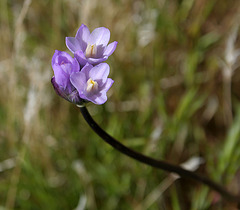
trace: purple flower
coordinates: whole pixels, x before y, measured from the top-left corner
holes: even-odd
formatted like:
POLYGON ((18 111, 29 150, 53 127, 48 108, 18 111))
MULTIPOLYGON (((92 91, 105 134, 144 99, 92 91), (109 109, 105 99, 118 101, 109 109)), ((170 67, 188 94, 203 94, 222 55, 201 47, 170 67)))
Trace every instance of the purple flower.
POLYGON ((108 45, 108 43, 110 39, 110 32, 107 28, 103 27, 96 28, 91 34, 88 28, 88 27, 83 24, 82 24, 77 33, 75 37, 66 37, 66 44, 69 50, 72 52, 79 62, 81 66, 83 66, 87 63, 89 63, 93 65, 96 65, 108 59, 108 57, 115 51, 117 44, 116 40, 108 45))
POLYGON ((83 67, 81 71, 71 74, 70 79, 70 80, 73 85, 77 90, 79 93, 80 98, 87 100, 99 105, 105 103, 107 100, 107 96, 106 94, 109 89, 112 85, 114 81, 108 77, 110 69, 108 64, 104 63, 102 63, 93 67, 91 64, 87 64, 83 67))
POLYGON ((56 50, 53 56, 52 61, 52 67, 54 72, 54 76, 53 76, 51 81, 54 88, 57 94, 67 100, 73 103, 79 103, 81 99, 80 98, 78 93, 76 89, 72 84, 70 80, 70 77, 72 74, 80 71, 80 67, 78 62, 76 58, 72 58, 68 53, 56 50))

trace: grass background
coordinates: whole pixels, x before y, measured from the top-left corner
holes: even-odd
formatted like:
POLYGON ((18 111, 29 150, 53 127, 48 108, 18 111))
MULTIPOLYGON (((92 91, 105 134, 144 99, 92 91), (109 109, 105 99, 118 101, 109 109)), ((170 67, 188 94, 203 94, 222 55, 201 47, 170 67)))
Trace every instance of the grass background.
POLYGON ((236 209, 236 205, 227 202, 206 187, 190 180, 176 180, 170 175, 162 171, 151 168, 128 158, 108 146, 89 128, 76 107, 56 95, 50 83, 53 72, 51 68, 51 59, 55 49, 66 51, 65 36, 73 36, 83 22, 92 30, 103 25, 111 30, 111 41, 118 41, 117 49, 107 61, 111 68, 111 77, 116 81, 108 93, 109 98, 107 103, 101 106, 89 105, 90 112, 98 123, 112 135, 126 145, 144 154, 176 164, 180 164, 194 157, 202 157, 204 162, 197 171, 222 184, 233 193, 239 193, 240 129, 240 78, 238 52, 240 41, 239 28, 240 12, 240 2, 233 0, 171 0, 150 0, 146 1, 136 0, 44 0, 40 1, 22 0, 0 0, 0 88, 1 92, 0 103, 0 209, 51 209, 102 209, 106 210, 119 209, 150 210, 161 209, 236 209))

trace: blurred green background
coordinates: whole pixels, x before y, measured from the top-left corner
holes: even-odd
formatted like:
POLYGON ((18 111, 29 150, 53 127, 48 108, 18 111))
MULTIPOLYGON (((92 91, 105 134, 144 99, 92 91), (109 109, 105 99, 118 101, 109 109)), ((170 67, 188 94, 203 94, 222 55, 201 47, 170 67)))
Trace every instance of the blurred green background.
POLYGON ((239 26, 240 14, 240 1, 232 0, 144 0, 40 0, 0 0, 0 7, 0 134, 0 209, 47 209, 51 210, 60 209, 102 209, 106 210, 121 209, 127 210, 188 209, 235 209, 237 205, 221 200, 221 196, 202 185, 191 180, 177 179, 167 173, 144 165, 124 156, 107 145, 92 131, 82 117, 77 107, 69 103, 56 95, 50 83, 53 72, 51 68, 51 59, 55 49, 65 51, 65 36, 73 36, 83 22, 90 30, 102 26, 109 28, 111 32, 111 41, 118 41, 117 49, 107 61, 111 68, 111 77, 116 81, 108 93, 108 102, 101 106, 89 105, 89 110, 95 120, 109 133, 124 144, 144 154, 176 164, 201 157, 205 162, 198 166, 197 172, 209 177, 224 186, 235 194, 239 193, 240 185, 239 163, 240 159, 240 76, 239 68, 240 40, 239 26))

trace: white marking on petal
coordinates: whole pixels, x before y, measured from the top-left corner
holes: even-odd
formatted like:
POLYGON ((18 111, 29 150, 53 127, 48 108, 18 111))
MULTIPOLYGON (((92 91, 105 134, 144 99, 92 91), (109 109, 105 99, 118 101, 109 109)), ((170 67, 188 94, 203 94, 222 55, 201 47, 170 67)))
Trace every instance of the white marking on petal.
POLYGON ((97 48, 96 44, 88 44, 88 45, 85 52, 85 56, 88 58, 91 58, 89 57, 94 58, 97 54, 97 48))
POLYGON ((98 89, 98 83, 90 78, 87 82, 86 92, 87 91, 88 92, 97 91, 98 89))

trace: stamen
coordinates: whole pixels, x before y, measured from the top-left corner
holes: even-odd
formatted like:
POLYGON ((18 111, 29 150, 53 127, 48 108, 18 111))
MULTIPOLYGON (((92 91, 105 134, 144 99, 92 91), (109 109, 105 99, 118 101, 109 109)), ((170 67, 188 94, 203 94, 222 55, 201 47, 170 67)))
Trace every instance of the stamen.
POLYGON ((98 90, 98 83, 90 78, 87 82, 87 84, 86 91, 89 92, 95 91, 98 90))
POLYGON ((92 44, 88 44, 88 45, 85 52, 85 56, 89 58, 90 57, 94 58, 97 54, 97 48, 95 44, 90 45, 92 44))

